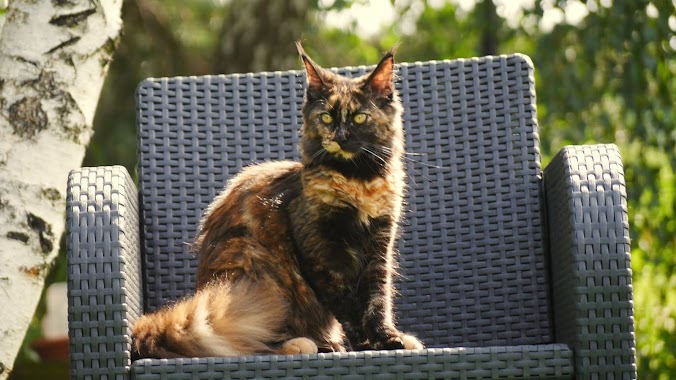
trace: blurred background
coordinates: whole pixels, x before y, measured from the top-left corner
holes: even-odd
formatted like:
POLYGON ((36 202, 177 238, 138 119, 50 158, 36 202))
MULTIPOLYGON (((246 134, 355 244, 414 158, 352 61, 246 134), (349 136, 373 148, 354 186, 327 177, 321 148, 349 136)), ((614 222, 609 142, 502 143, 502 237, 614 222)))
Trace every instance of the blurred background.
MULTIPOLYGON (((301 37, 309 54, 320 64, 328 67, 376 63, 382 52, 400 42, 397 61, 459 58, 520 52, 531 56, 535 66, 541 143, 544 165, 564 144, 615 143, 620 147, 625 167, 631 235, 639 379, 676 379, 676 152, 676 0, 447 0, 126 0, 123 6, 124 30, 102 94, 94 124, 96 130, 83 166, 121 164, 135 174, 136 156, 134 94, 137 83, 147 77, 233 73, 295 69, 301 68, 293 42, 301 37)), ((42 359, 36 354, 46 307, 43 300, 28 333, 11 379, 67 378, 67 361, 42 359)), ((66 281, 63 253, 47 282, 66 281)))

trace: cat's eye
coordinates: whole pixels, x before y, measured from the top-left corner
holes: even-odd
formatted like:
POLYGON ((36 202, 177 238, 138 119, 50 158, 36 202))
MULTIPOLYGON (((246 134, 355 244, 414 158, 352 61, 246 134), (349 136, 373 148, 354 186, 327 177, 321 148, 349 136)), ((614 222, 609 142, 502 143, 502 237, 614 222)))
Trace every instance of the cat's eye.
POLYGON ((365 123, 367 119, 367 115, 363 113, 358 113, 354 115, 353 119, 356 124, 361 124, 365 123))
POLYGON ((320 116, 321 121, 325 124, 330 124, 334 121, 333 120, 332 116, 328 113, 322 113, 320 116))

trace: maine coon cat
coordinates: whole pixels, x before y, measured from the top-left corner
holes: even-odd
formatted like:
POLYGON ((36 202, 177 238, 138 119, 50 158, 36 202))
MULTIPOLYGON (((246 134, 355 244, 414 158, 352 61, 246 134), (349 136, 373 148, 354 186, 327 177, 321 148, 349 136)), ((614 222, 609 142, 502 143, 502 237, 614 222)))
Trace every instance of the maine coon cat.
POLYGON ((401 104, 394 86, 394 51, 387 53, 371 73, 357 78, 347 78, 323 69, 313 62, 297 44, 305 69, 307 79, 300 144, 301 162, 271 162, 250 166, 229 181, 225 189, 206 210, 194 247, 199 259, 196 294, 154 313, 142 316, 133 327, 133 350, 140 357, 228 356, 262 353, 286 354, 375 349, 420 349, 424 347, 415 337, 398 331, 392 315, 393 277, 395 270, 395 243, 405 184, 402 156, 404 152, 401 104))

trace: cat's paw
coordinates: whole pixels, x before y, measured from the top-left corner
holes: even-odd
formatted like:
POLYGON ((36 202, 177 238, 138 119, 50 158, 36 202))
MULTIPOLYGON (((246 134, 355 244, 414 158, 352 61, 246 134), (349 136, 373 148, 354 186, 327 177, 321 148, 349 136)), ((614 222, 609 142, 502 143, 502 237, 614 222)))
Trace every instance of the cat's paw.
POLYGON ((392 350, 402 349, 413 350, 417 350, 424 349, 424 345, 415 337, 411 335, 400 333, 399 335, 391 336, 378 342, 373 345, 375 349, 392 350))
POLYGON ((392 336, 394 337, 390 337, 386 340, 382 341, 376 346, 380 346, 380 349, 389 350, 391 350, 404 349, 404 345, 403 342, 400 337, 396 336, 392 336))
POLYGON ((302 337, 287 340, 281 347, 279 351, 280 354, 290 355, 303 354, 316 354, 318 351, 318 347, 312 340, 302 337))
POLYGON ((399 338, 400 338, 403 344, 404 349, 411 350, 420 350, 424 349, 424 345, 420 341, 419 339, 411 335, 406 334, 402 334, 399 338))

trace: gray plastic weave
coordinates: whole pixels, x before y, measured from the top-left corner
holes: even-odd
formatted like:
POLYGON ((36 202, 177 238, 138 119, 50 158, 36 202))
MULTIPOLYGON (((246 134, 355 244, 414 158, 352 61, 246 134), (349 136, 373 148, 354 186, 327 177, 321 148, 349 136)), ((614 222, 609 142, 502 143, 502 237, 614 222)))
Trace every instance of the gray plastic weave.
POLYGON ((70 370, 72 379, 98 379, 127 378, 131 363, 131 323, 142 314, 142 297, 140 285, 140 255, 137 190, 125 168, 120 166, 112 167, 84 168, 72 171, 68 179, 67 204, 67 259, 70 370))
POLYGON ((551 249, 554 319, 556 326, 556 341, 574 346, 578 379, 636 379, 635 346, 628 218, 624 175, 619 151, 615 145, 594 145, 590 146, 572 146, 564 148, 545 169, 545 180, 551 249))
MULTIPOLYGON (((400 242, 402 277, 399 282, 398 317, 401 327, 417 334, 431 347, 537 344, 552 342, 541 214, 540 163, 532 64, 526 56, 509 56, 398 65, 398 86, 404 106, 407 150, 415 162, 408 162, 409 186, 403 236, 400 242)), ((140 157, 139 178, 142 203, 142 236, 146 309, 153 310, 192 291, 197 258, 188 252, 203 210, 231 176, 250 163, 270 160, 295 159, 305 75, 301 71, 145 80, 137 91, 140 157)), ((367 67, 342 68, 341 72, 355 75, 366 72, 367 67)))
POLYGON ((566 345, 541 345, 533 346, 429 349, 421 352, 401 351, 376 351, 290 356, 255 356, 220 358, 193 358, 166 360, 143 360, 135 362, 131 371, 135 379, 248 379, 331 379, 338 378, 361 379, 546 379, 569 379, 573 376, 572 352, 566 345))

